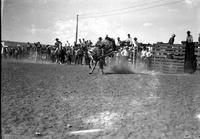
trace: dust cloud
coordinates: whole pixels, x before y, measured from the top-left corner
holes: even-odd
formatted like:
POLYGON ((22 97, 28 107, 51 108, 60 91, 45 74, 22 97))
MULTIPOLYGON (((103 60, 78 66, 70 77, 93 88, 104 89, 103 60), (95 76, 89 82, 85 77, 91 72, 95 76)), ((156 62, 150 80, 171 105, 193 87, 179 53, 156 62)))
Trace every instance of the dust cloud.
POLYGON ((147 74, 151 72, 147 71, 147 68, 145 64, 146 63, 138 62, 137 62, 135 66, 134 63, 129 62, 128 60, 122 59, 112 59, 109 65, 106 70, 107 70, 108 73, 115 74, 135 74, 140 73, 147 74))

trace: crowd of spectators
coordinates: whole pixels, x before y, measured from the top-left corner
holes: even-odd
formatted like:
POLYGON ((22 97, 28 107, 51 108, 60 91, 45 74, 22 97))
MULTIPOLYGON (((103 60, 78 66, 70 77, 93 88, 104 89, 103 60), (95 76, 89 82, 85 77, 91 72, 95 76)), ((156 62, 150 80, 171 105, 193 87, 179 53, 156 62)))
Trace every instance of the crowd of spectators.
MULTIPOLYGON (((1 53, 3 58, 26 59, 32 59, 36 61, 48 61, 63 64, 69 64, 82 65, 84 64, 88 65, 89 59, 88 54, 87 56, 87 51, 91 48, 98 45, 101 42, 102 38, 100 37, 98 41, 94 44, 89 40, 81 39, 76 43, 75 42, 72 46, 68 41, 65 42, 67 43, 63 45, 61 41, 57 38, 56 39, 55 45, 44 45, 39 42, 35 43, 29 43, 29 42, 25 45, 18 45, 14 47, 10 47, 5 45, 3 41, 1 44, 1 53), (58 51, 61 56, 62 54, 60 61, 57 57, 58 55, 58 51)), ((117 48, 118 48, 115 52, 114 56, 117 62, 119 62, 121 58, 133 64, 136 64, 136 58, 138 62, 139 61, 146 63, 146 64, 148 68, 151 63, 152 49, 151 44, 147 44, 139 43, 137 38, 136 37, 132 38, 130 34, 127 34, 127 39, 123 41, 118 37, 116 41, 115 42, 117 48)), ((174 34, 170 38, 168 43, 170 44, 174 44, 175 39, 176 35, 174 34)), ((188 35, 186 39, 189 43, 193 41, 192 35, 190 35, 190 32, 187 32, 188 35)), ((200 33, 199 36, 198 40, 200 43, 200 33)))
MULTIPOLYGON (((29 59, 32 58, 38 60, 47 60, 53 62, 57 62, 55 52, 57 48, 61 46, 60 50, 63 50, 64 54, 64 60, 61 61, 61 65, 66 63, 71 64, 80 64, 80 65, 84 64, 88 64, 87 61, 88 63, 87 51, 99 43, 98 41, 94 45, 90 40, 80 39, 79 39, 78 43, 72 45, 68 42, 64 45, 61 43, 57 37, 56 40, 55 45, 44 45, 39 42, 30 44, 29 42, 25 45, 18 45, 14 47, 10 47, 5 45, 3 41, 2 44, 2 54, 3 58, 25 59, 29 59)), ((144 45, 144 46, 140 43, 138 43, 137 38, 132 39, 132 38, 129 33, 127 40, 121 41, 119 37, 117 38, 116 45, 119 49, 115 52, 115 57, 119 58, 120 57, 126 57, 126 59, 132 62, 133 62, 135 50, 137 49, 137 55, 141 57, 143 59, 150 56, 150 54, 146 55, 145 51, 149 53, 149 48, 145 47, 148 45, 144 45)))

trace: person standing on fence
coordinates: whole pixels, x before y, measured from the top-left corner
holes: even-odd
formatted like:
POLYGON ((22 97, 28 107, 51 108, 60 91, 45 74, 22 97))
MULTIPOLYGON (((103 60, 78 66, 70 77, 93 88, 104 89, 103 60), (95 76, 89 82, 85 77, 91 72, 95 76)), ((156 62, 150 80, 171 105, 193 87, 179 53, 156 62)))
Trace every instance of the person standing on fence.
POLYGON ((170 36, 169 42, 167 42, 171 45, 174 44, 175 38, 176 35, 174 33, 171 38, 170 36))
POLYGON ((134 49, 134 65, 136 68, 136 62, 138 57, 139 51, 139 44, 136 37, 134 37, 134 44, 135 42, 134 49))
POLYGON ((186 43, 192 43, 193 41, 193 37, 190 33, 192 32, 188 31, 187 32, 186 43))
POLYGON ((121 42, 120 37, 117 37, 116 47, 119 48, 120 48, 121 44, 121 42))
POLYGON ((131 46, 133 45, 133 41, 131 36, 129 35, 131 34, 126 35, 129 37, 126 39, 126 41, 130 47, 131 46))
POLYGON ((184 68, 185 72, 191 73, 195 73, 194 72, 196 68, 196 62, 195 51, 195 47, 193 42, 193 38, 191 34, 190 35, 190 31, 187 31, 186 43, 185 54, 185 61, 184 68))

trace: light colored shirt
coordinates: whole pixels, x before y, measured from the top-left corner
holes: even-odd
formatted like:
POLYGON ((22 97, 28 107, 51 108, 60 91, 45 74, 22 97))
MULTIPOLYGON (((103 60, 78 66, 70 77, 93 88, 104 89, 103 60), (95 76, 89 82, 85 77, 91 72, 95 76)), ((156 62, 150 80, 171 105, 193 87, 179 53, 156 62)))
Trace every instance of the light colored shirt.
POLYGON ((4 52, 4 49, 8 47, 9 46, 5 46, 5 42, 1 42, 1 54, 5 53, 4 52))
POLYGON ((193 42, 193 38, 191 34, 190 36, 187 36, 186 41, 186 42, 190 42, 188 43, 193 42))
POLYGON ((116 53, 116 56, 119 57, 121 56, 121 52, 120 51, 116 53))
POLYGON ((127 50, 125 48, 121 53, 122 56, 128 56, 129 54, 127 50))
POLYGON ((118 40, 116 43, 116 46, 120 46, 120 42, 118 40))
POLYGON ((127 38, 126 41, 131 43, 130 44, 131 46, 133 43, 133 41, 131 37, 129 38, 127 38))
POLYGON ((152 53, 150 52, 146 52, 146 57, 151 57, 152 53))
POLYGON ((134 43, 137 48, 139 45, 138 41, 137 40, 135 41, 134 39, 134 43))
POLYGON ((146 56, 146 52, 147 51, 143 50, 141 52, 141 58, 146 56))

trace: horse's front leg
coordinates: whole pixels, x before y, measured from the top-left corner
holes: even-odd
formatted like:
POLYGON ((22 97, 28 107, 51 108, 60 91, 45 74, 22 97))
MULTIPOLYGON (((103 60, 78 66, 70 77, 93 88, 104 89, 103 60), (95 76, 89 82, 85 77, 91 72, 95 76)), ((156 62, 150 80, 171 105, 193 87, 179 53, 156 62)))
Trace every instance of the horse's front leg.
POLYGON ((99 61, 95 61, 95 63, 93 67, 89 73, 90 74, 92 74, 98 62, 99 61))
POLYGON ((89 59, 88 60, 88 65, 91 70, 91 63, 89 63, 93 60, 89 59))

